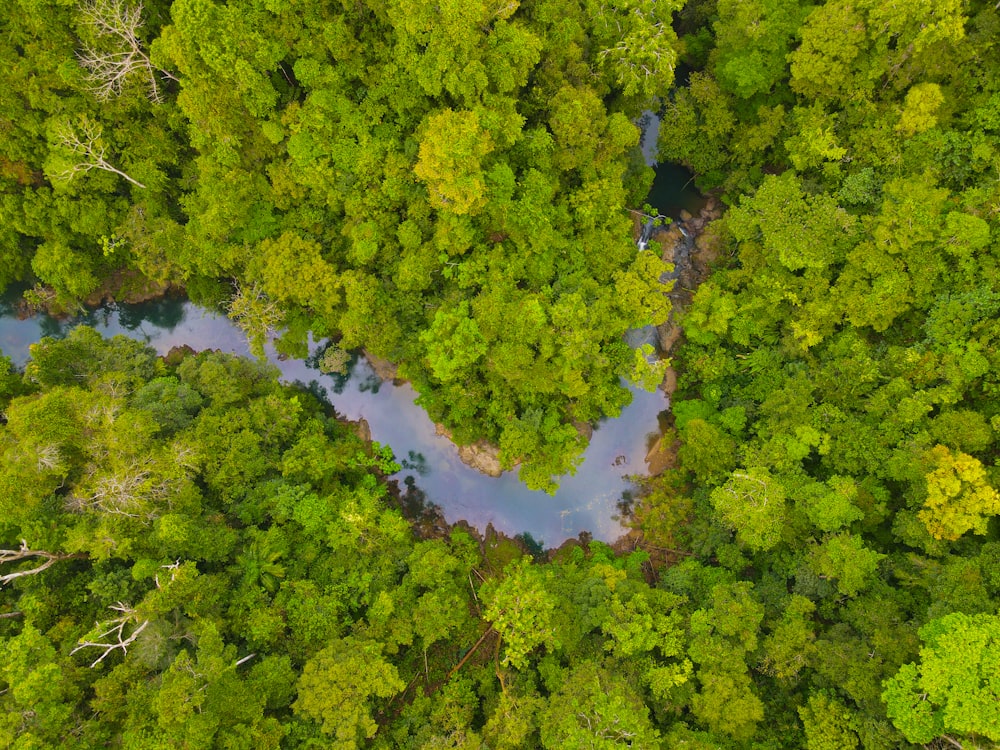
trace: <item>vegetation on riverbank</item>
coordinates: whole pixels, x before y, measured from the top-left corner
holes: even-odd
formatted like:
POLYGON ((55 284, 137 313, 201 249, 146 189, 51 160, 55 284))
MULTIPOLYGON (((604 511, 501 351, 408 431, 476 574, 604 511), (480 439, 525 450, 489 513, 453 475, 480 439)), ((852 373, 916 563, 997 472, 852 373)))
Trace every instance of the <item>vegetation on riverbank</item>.
POLYGON ((637 253, 628 235, 627 207, 641 204, 653 176, 638 152, 634 119, 651 97, 670 88, 676 55, 670 19, 677 3, 530 2, 412 3, 238 2, 89 0, 74 2, 19 0, 3 14, 0 56, 7 72, 0 123, 0 286, 29 277, 52 291, 51 304, 69 308, 121 271, 138 272, 156 284, 182 283, 194 300, 226 306, 256 341, 281 326, 285 351, 301 352, 308 330, 393 361, 421 395, 421 405, 462 444, 491 441, 508 469, 521 460, 521 476, 531 487, 553 488, 553 478, 574 466, 587 442, 573 425, 617 414, 630 397, 620 378, 643 378, 650 366, 620 340, 629 327, 663 321, 668 307, 656 284, 663 267, 653 252, 637 253))
POLYGON ((634 251, 624 210, 649 187, 629 116, 656 94, 665 100, 661 155, 688 164, 731 208, 714 227, 719 265, 685 310, 673 410, 678 465, 651 482, 637 514, 648 552, 616 557, 602 544, 574 548, 539 566, 510 544, 478 545, 466 533, 419 541, 385 501, 389 455, 366 446, 308 395, 279 385, 265 366, 209 353, 168 365, 134 342, 102 343, 91 331, 37 346, 24 378, 0 366, 0 541, 0 741, 12 747, 144 747, 797 748, 995 747, 1000 741, 1000 466, 1000 250, 1000 82, 995 61, 1000 15, 983 0, 691 0, 669 28, 670 3, 640 1, 429 4, 179 0, 150 3, 132 56, 94 17, 131 7, 113 0, 81 4, 19 0, 0 38, 9 83, 2 98, 0 278, 36 277, 74 300, 123 267, 166 281, 179 274, 194 297, 227 300, 252 329, 284 321, 292 350, 309 329, 399 361, 431 414, 466 441, 489 437, 536 487, 570 466, 583 443, 572 423, 615 412, 625 397, 617 379, 637 365, 619 336, 630 324, 664 319, 659 258, 634 251), (99 55, 122 54, 135 66, 118 87, 96 92, 99 55), (670 93, 675 48, 694 72, 670 93))
POLYGON ((460 530, 418 541, 401 515, 389 507, 382 475, 396 469, 385 449, 365 443, 305 391, 279 384, 270 366, 217 353, 180 352, 167 360, 124 336, 109 340, 82 326, 62 341, 46 339, 35 345, 23 376, 4 367, 0 396, 6 419, 0 430, 0 539, 20 540, 0 553, 0 746, 20 748, 92 748, 467 747, 582 747, 595 741, 651 748, 661 737, 691 734, 658 715, 656 704, 690 679, 684 598, 650 586, 643 575, 644 553, 615 557, 606 545, 565 546, 550 565, 538 566, 516 544, 493 537, 479 542, 460 530))
POLYGON ((675 577, 686 567, 700 572, 676 591, 703 607, 714 597, 697 576, 709 574, 740 582, 762 614, 760 637, 744 660, 755 677, 731 688, 732 709, 709 723, 747 746, 824 748, 993 747, 999 741, 997 665, 984 663, 1000 654, 997 571, 1000 470, 1000 247, 997 242, 1000 152, 1000 84, 994 63, 1000 20, 991 2, 700 2, 685 8, 681 40, 694 71, 668 104, 661 129, 661 154, 695 169, 702 188, 718 190, 732 207, 713 227, 722 249, 715 273, 698 290, 680 321, 686 336, 674 359, 680 375, 672 406, 679 466, 656 480, 637 516, 651 550, 661 547, 675 577))

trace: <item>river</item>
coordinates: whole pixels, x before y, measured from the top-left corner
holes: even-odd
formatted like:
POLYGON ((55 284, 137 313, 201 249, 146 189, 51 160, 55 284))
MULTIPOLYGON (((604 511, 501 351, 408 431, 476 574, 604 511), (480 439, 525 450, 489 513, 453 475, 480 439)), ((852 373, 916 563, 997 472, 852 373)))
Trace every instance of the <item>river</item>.
MULTIPOLYGON (((417 393, 409 386, 381 382, 365 359, 355 357, 347 377, 322 374, 315 364, 324 344, 314 343, 308 360, 279 360, 269 347, 268 357, 287 381, 315 382, 326 394, 339 414, 351 420, 366 419, 374 440, 390 445, 403 470, 393 477, 422 491, 428 500, 438 505, 449 522, 464 520, 482 531, 489 524, 509 536, 525 533, 546 546, 555 546, 584 532, 611 543, 624 532, 618 520, 620 503, 629 499, 635 488, 630 476, 645 473, 644 457, 660 432, 669 402, 661 390, 649 393, 633 387, 633 401, 618 418, 599 422, 576 475, 563 477, 556 495, 526 489, 513 471, 492 479, 462 464, 452 443, 435 433, 435 427, 422 409, 413 403, 417 393)), ((58 320, 41 314, 20 321, 13 311, 17 293, 10 291, 0 300, 0 349, 20 367, 29 358, 28 346, 44 336, 62 336, 75 325, 88 324, 107 336, 121 334, 147 342, 161 354, 181 345, 249 355, 243 334, 225 316, 182 299, 164 299, 139 305, 108 304, 71 320, 58 320)), ((669 171, 670 179, 659 179, 671 201, 657 207, 669 216, 698 200, 686 172, 669 171)), ((651 330, 634 332, 632 343, 655 338, 651 330)), ((644 130, 644 147, 651 133, 648 125, 644 130)))
MULTIPOLYGON (((321 374, 314 363, 324 346, 315 344, 308 360, 280 360, 269 347, 268 357, 288 382, 318 383, 340 415, 352 420, 363 418, 369 423, 373 439, 389 445, 404 468, 396 477, 402 485, 408 477, 439 507, 450 523, 462 519, 482 530, 491 522, 496 529, 510 535, 526 532, 545 545, 556 545, 587 530, 597 539, 612 541, 621 534, 617 504, 633 488, 626 476, 644 471, 643 458, 659 430, 657 415, 668 407, 662 391, 652 394, 636 389, 633 401, 619 418, 600 422, 576 476, 564 477, 555 496, 526 489, 513 471, 492 479, 462 464, 451 442, 435 434, 435 427, 422 409, 413 403, 417 393, 408 385, 383 384, 364 358, 354 358, 348 377, 321 374)), ((30 344, 45 336, 63 337, 75 325, 88 324, 109 337, 119 333, 145 342, 162 354, 180 345, 250 355, 245 338, 227 317, 182 299, 165 299, 139 305, 108 304, 77 318, 62 321, 41 314, 20 321, 14 313, 15 294, 9 293, 0 302, 0 349, 20 367, 28 360, 30 344)))

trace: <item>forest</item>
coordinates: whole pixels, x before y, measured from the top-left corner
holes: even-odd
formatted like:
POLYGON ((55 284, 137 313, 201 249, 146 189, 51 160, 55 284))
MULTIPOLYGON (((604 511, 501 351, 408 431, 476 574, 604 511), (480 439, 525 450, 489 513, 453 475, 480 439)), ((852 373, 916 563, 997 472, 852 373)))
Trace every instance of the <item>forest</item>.
POLYGON ((671 400, 669 469, 646 479, 630 519, 637 545, 629 552, 586 539, 546 552, 459 525, 422 535, 401 511, 392 448, 367 441, 313 390, 281 383, 266 362, 209 352, 160 356, 142 344, 80 327, 64 339, 41 339, 23 370, 0 358, 0 746, 14 748, 422 748, 963 749, 1000 747, 1000 251, 1000 11, 983 0, 325 0, 12 0, 0 14, 0 285, 26 284, 26 305, 69 313, 94 298, 177 290, 238 320, 258 352, 273 333, 283 354, 302 357, 309 337, 331 340, 330 356, 360 350, 395 363, 430 416, 463 443, 487 440, 530 488, 550 489, 579 463, 590 425, 617 414, 630 398, 627 382, 658 383, 665 365, 627 347, 624 332, 668 318, 660 247, 638 249, 633 236, 654 176, 638 149, 641 112, 660 111, 659 161, 685 165, 727 209, 699 240, 716 258, 679 319, 685 337, 671 354, 679 385, 671 400))

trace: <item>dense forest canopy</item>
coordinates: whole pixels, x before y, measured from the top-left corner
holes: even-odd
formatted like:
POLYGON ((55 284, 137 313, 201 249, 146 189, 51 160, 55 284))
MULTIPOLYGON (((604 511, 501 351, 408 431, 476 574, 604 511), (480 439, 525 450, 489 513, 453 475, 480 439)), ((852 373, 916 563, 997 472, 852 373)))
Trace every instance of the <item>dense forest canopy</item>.
POLYGON ((652 252, 636 252, 628 207, 641 206, 653 175, 638 151, 639 130, 631 120, 673 81, 676 37, 669 21, 678 4, 656 0, 393 2, 155 1, 140 5, 121 0, 19 1, 3 14, 2 211, 0 286, 16 279, 36 279, 54 304, 69 305, 124 272, 183 284, 195 299, 227 305, 259 345, 269 329, 285 328, 284 349, 300 352, 308 331, 398 362, 434 421, 443 422, 461 443, 484 438, 498 445, 507 468, 523 460, 522 478, 542 489, 575 465, 586 442, 578 426, 618 412, 630 397, 620 378, 641 378, 651 366, 621 342, 624 330, 664 320, 668 307, 657 285, 664 266, 652 252))
MULTIPOLYGON (((1000 738, 996 657, 1000 399, 1000 254, 996 236, 1000 189, 1000 79, 997 75, 1000 20, 993 3, 950 1, 696 2, 681 12, 680 39, 693 73, 666 101, 660 155, 696 170, 701 188, 718 190, 732 207, 712 231, 718 266, 682 318, 687 340, 680 351, 680 389, 672 403, 681 465, 657 482, 641 520, 649 541, 686 550, 751 584, 769 634, 747 664, 758 671, 753 688, 739 693, 765 701, 766 710, 741 718, 746 741, 812 748, 995 747, 1000 738), (775 725, 783 722, 792 736, 774 740, 775 725)), ((714 717, 714 727, 736 738, 736 711, 714 717)))
POLYGON ((381 477, 394 468, 388 450, 364 444, 309 393, 279 385, 264 365, 209 353, 166 363, 136 343, 103 340, 88 330, 37 345, 23 375, 0 365, 0 704, 0 743, 15 747, 731 748, 816 750, 997 747, 1000 742, 1000 245, 1000 12, 983 0, 692 0, 683 7, 649 1, 401 4, 182 0, 150 4, 21 1, 3 19, 1 277, 42 282, 33 295, 69 305, 111 278, 182 282, 195 298, 224 304, 258 336, 280 326, 293 353, 309 331, 398 361, 430 412, 462 440, 493 439, 535 487, 571 466, 582 445, 576 425, 616 411, 627 397, 618 380, 645 366, 620 340, 628 326, 664 319, 660 259, 632 244, 627 207, 640 204, 649 184, 631 118, 644 106, 662 104, 660 157, 685 164, 730 207, 697 244, 716 264, 685 310, 672 410, 675 466, 649 481, 634 513, 645 551, 618 557, 600 543, 569 547, 542 566, 507 542, 454 531, 419 541, 393 509, 381 477))

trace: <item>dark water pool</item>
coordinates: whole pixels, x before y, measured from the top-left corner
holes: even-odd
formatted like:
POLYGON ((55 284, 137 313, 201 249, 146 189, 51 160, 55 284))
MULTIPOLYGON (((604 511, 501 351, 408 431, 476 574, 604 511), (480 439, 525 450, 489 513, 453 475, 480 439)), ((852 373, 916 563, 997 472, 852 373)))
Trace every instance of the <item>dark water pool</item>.
POLYGON ((694 175, 682 166, 675 164, 657 162, 657 145, 660 117, 651 111, 646 111, 640 119, 638 123, 642 131, 641 148, 647 164, 655 168, 655 176, 647 202, 665 215, 673 219, 679 219, 681 210, 686 210, 694 216, 705 206, 705 199, 694 186, 694 175))

